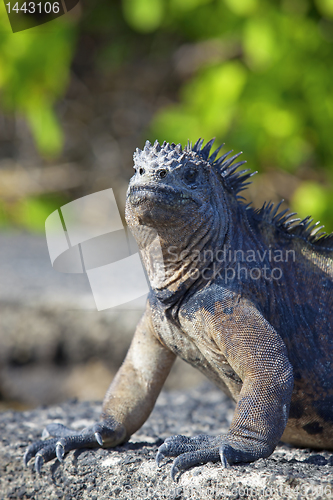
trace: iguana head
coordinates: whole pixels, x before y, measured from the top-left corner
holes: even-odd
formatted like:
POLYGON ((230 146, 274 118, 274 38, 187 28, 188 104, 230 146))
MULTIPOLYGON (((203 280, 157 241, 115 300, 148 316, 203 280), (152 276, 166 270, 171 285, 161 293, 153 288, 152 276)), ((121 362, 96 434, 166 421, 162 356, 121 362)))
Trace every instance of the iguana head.
POLYGON ((203 148, 203 140, 198 140, 193 147, 189 144, 183 149, 181 145, 170 144, 165 142, 161 145, 156 141, 153 146, 148 140, 142 152, 138 148, 134 155, 134 164, 135 174, 130 180, 126 202, 126 220, 139 246, 142 258, 153 288, 166 290, 172 294, 184 286, 190 286, 195 276, 192 271, 197 270, 199 265, 206 267, 206 257, 197 263, 198 252, 209 256, 217 248, 222 248, 228 233, 239 230, 231 224, 231 215, 234 209, 240 206, 237 199, 237 193, 245 187, 245 181, 251 175, 244 172, 237 173, 236 169, 245 162, 233 163, 239 153, 228 159, 230 151, 217 159, 220 147, 210 156, 210 151, 214 140, 209 141, 203 148))
POLYGON ((236 169, 244 162, 233 163, 240 153, 226 160, 231 151, 216 160, 222 146, 209 156, 214 138, 202 148, 203 140, 198 140, 193 147, 189 144, 183 150, 181 145, 170 144, 165 142, 161 145, 156 141, 153 146, 148 140, 143 150, 137 149, 134 155, 134 163, 135 175, 131 178, 127 194, 126 213, 127 222, 131 226, 141 224, 156 227, 166 224, 179 227, 184 224, 188 226, 198 218, 208 218, 217 203, 224 201, 224 190, 238 192, 244 188, 244 182, 251 174, 240 176, 248 170, 235 174, 236 169))

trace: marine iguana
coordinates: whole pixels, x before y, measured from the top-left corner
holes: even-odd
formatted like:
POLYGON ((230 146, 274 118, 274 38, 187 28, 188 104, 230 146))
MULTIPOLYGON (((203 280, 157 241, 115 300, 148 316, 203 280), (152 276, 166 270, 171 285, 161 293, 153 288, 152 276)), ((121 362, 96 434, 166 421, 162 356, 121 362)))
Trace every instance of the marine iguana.
POLYGON ((79 433, 56 423, 49 425, 46 433, 53 438, 32 443, 25 453, 25 464, 34 456, 37 472, 45 462, 57 457, 60 461, 69 450, 85 447, 112 447, 125 442, 147 419, 175 359, 179 356, 204 373, 237 403, 229 433, 215 437, 201 435, 192 438, 179 435, 170 437, 159 447, 157 458, 158 465, 166 457, 175 457, 171 472, 172 476, 196 464, 221 461, 223 465, 254 461, 273 452, 279 440, 301 446, 333 449, 333 334, 332 330, 333 290, 333 234, 320 233, 320 227, 309 219, 291 219, 294 214, 268 202, 258 209, 246 204, 240 194, 253 174, 247 170, 237 171, 244 162, 234 162, 240 153, 228 158, 231 151, 219 157, 220 148, 210 155, 213 139, 204 146, 199 139, 193 147, 147 141, 143 151, 138 149, 134 155, 135 175, 130 179, 126 204, 126 219, 135 236, 151 282, 145 313, 138 325, 128 353, 105 396, 101 421, 79 433), (163 258, 156 261, 157 249, 163 258))

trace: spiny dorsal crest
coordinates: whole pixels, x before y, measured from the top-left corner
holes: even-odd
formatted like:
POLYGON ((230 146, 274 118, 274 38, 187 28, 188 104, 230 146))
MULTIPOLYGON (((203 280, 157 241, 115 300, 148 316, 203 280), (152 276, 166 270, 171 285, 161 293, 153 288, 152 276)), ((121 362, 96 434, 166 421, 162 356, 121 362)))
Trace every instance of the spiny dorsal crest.
POLYGON ((323 225, 319 226, 320 222, 314 223, 312 218, 308 216, 301 220, 300 218, 290 218, 298 214, 295 212, 291 212, 287 209, 279 211, 280 207, 284 200, 282 200, 277 204, 275 205, 271 202, 265 202, 261 208, 257 209, 249 208, 253 215, 256 219, 273 224, 278 228, 282 230, 289 235, 299 237, 319 247, 331 249, 333 245, 333 233, 330 234, 320 230, 324 227, 323 225))
POLYGON ((143 150, 137 149, 133 156, 136 167, 144 166, 147 163, 155 167, 166 166, 175 166, 181 164, 185 164, 189 161, 197 163, 203 160, 212 166, 220 175, 224 185, 228 190, 236 194, 243 190, 251 182, 245 182, 257 172, 249 173, 249 168, 236 173, 237 169, 247 161, 242 161, 234 163, 235 160, 241 153, 236 154, 230 158, 226 158, 232 153, 232 150, 228 152, 216 159, 221 149, 225 145, 223 144, 210 155, 210 151, 215 139, 210 140, 203 148, 204 139, 198 139, 194 146, 189 142, 183 151, 181 144, 167 143, 165 140, 161 146, 157 140, 153 145, 147 140, 143 150))
MULTIPOLYGON (((233 163, 241 153, 236 154, 227 159, 232 150, 216 159, 224 143, 220 146, 210 155, 211 148, 215 139, 209 141, 203 146, 204 139, 198 139, 194 145, 188 141, 187 145, 183 150, 181 145, 164 141, 161 146, 157 140, 153 146, 148 140, 142 152, 138 147, 134 155, 135 166, 143 166, 148 163, 155 167, 177 165, 181 164, 185 165, 189 161, 201 164, 203 159, 205 165, 210 165, 221 177, 222 182, 226 189, 236 195, 250 184, 249 179, 258 172, 249 173, 249 168, 236 173, 237 168, 247 162, 243 161, 233 163)), ((297 213, 292 213, 288 210, 278 211, 283 200, 278 204, 266 203, 259 209, 252 208, 251 203, 243 205, 250 217, 273 224, 279 229, 291 236, 299 237, 319 247, 333 249, 333 233, 329 234, 320 231, 323 226, 319 226, 319 222, 313 225, 313 220, 308 217, 302 220, 290 218, 297 213)), ((237 196, 240 202, 243 197, 237 196)))

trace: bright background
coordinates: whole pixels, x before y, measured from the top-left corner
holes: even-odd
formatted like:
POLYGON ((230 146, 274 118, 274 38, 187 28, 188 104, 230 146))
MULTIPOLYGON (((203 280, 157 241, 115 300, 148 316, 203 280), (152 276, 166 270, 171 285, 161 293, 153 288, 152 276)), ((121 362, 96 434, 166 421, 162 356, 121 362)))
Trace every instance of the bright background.
POLYGON ((208 140, 215 135, 218 144, 225 141, 227 149, 242 150, 250 168, 260 171, 247 196, 259 207, 265 199, 277 201, 284 197, 288 206, 304 217, 310 214, 325 225, 328 231, 333 230, 333 139, 333 0, 95 0, 82 2, 69 14, 41 27, 14 34, 10 30, 3 2, 0 6, 0 222, 2 228, 14 227, 42 233, 46 216, 62 203, 106 187, 114 187, 121 208, 127 183, 132 171, 131 155, 136 147, 142 147, 146 139, 184 143, 202 137, 208 140))

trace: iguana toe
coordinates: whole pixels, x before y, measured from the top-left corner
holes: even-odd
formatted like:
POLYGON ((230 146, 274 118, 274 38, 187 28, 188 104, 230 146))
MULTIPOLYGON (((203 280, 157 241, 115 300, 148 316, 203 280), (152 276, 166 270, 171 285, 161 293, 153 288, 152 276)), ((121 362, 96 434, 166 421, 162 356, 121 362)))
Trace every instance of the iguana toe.
POLYGON ((60 424, 50 424, 43 432, 43 437, 54 436, 50 439, 39 440, 31 444, 27 449, 24 456, 24 464, 27 465, 31 458, 35 457, 35 469, 40 472, 42 465, 55 458, 62 461, 66 453, 75 449, 99 447, 109 443, 116 445, 124 440, 124 428, 118 424, 115 425, 108 420, 104 420, 80 431, 72 430, 60 424))
POLYGON ((58 442, 56 445, 56 455, 59 461, 61 462, 63 459, 65 454, 65 450, 63 445, 61 444, 63 443, 58 442))
POLYGON ((40 474, 41 468, 44 463, 44 460, 42 456, 38 454, 37 454, 35 458, 35 468, 38 474, 40 474))
POLYGON ((220 459, 219 444, 216 439, 216 438, 205 435, 201 435, 191 438, 180 435, 168 437, 163 444, 159 447, 156 459, 158 466, 162 461, 164 457, 174 456, 178 457, 174 460, 171 471, 171 476, 174 481, 177 473, 186 470, 195 465, 203 464, 209 462, 218 462, 220 459))

